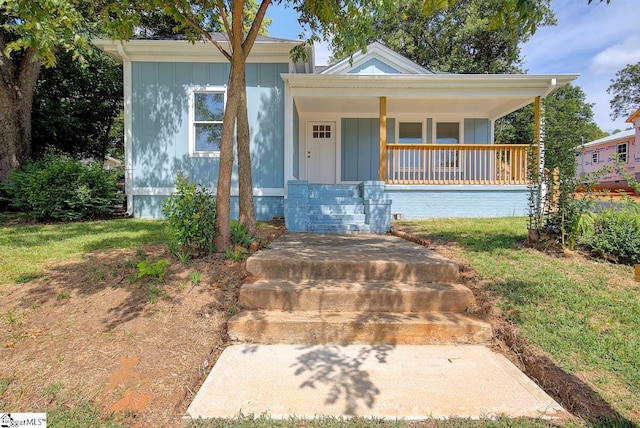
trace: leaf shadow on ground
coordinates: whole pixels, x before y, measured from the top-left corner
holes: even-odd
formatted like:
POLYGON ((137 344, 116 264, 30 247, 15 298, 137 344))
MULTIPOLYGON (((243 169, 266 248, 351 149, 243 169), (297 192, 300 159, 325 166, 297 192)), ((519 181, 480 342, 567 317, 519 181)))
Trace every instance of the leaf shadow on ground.
MULTIPOLYGON (((83 299, 98 296, 110 297, 109 301, 101 300, 104 330, 109 331, 119 326, 142 316, 151 317, 157 309, 152 302, 163 298, 168 304, 179 304, 181 297, 176 292, 176 282, 174 276, 179 273, 186 278, 182 281, 187 284, 189 280, 184 274, 185 268, 172 258, 163 245, 147 246, 144 253, 139 250, 121 250, 103 251, 90 254, 79 261, 56 264, 48 268, 42 276, 24 284, 13 286, 23 288, 19 304, 25 310, 51 304, 61 310, 75 299, 83 299), (137 264, 144 259, 151 260, 170 259, 171 263, 167 269, 165 281, 161 283, 150 277, 138 278, 137 264), (115 296, 112 292, 117 289, 121 292, 115 296)), ((184 292, 206 293, 208 289, 202 286, 184 292)), ((214 278, 203 277, 202 283, 216 282, 214 278)))
POLYGON ((386 363, 388 354, 395 348, 390 345, 375 345, 373 346, 362 346, 355 355, 349 355, 341 346, 326 346, 309 348, 308 351, 297 357, 293 366, 295 370, 295 376, 304 376, 304 380, 300 383, 300 388, 308 388, 317 389, 318 385, 323 385, 329 389, 324 403, 331 405, 344 401, 344 407, 343 414, 356 417, 359 408, 373 409, 376 398, 380 393, 379 388, 371 381, 369 373, 361 367, 371 356, 380 364, 386 363))

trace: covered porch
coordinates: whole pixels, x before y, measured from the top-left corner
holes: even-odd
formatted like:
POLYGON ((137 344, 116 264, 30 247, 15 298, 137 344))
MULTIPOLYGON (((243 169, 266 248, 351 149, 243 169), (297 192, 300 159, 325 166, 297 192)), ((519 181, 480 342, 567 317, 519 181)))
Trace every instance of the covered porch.
POLYGON ((331 184, 354 183, 370 180, 382 181, 389 185, 443 185, 522 186, 527 184, 529 151, 536 157, 541 145, 540 100, 557 87, 566 84, 575 77, 511 75, 452 75, 448 74, 357 76, 343 75, 305 75, 283 74, 285 82, 285 105, 291 114, 286 116, 285 130, 291 134, 285 136, 287 180, 301 179, 313 183, 331 184), (506 145, 495 144, 494 125, 496 120, 532 102, 535 106, 535 140, 506 145))

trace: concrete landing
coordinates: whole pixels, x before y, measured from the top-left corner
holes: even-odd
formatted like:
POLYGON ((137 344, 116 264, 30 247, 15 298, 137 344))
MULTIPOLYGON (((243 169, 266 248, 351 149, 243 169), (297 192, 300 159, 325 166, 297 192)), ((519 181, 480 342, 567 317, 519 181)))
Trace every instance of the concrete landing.
POLYGON ((538 417, 550 419, 563 419, 569 416, 564 410, 504 357, 482 346, 472 345, 417 346, 409 345, 390 346, 386 345, 312 346, 290 345, 257 345, 245 344, 228 347, 222 354, 187 411, 186 418, 230 418, 242 413, 259 415, 265 413, 276 419, 291 417, 310 418, 318 415, 375 417, 390 419, 419 420, 432 418, 460 417, 481 418, 502 414, 513 417, 538 417))

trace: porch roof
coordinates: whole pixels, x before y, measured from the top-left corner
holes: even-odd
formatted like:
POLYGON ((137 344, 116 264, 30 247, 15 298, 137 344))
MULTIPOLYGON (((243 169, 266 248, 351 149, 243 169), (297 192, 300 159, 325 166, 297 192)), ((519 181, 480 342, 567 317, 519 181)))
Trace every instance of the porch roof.
POLYGON ((566 85, 580 76, 576 74, 535 75, 476 75, 464 74, 380 75, 329 75, 307 74, 281 74, 296 102, 299 111, 320 113, 325 112, 347 111, 361 114, 378 113, 378 97, 387 96, 387 114, 404 113, 429 113, 465 115, 467 117, 484 117, 495 120, 532 102, 538 96, 544 97, 556 88, 566 85))

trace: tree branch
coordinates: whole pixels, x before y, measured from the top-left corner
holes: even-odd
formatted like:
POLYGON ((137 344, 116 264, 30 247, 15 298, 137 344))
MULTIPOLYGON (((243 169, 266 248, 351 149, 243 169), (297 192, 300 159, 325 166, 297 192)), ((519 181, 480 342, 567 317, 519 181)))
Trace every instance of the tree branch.
POLYGON ((197 31, 215 46, 223 55, 227 60, 231 61, 231 56, 217 40, 207 31, 194 20, 183 12, 182 15, 186 23, 197 31))
POLYGON ((220 12, 220 15, 223 21, 223 24, 228 37, 232 37, 231 31, 232 32, 230 25, 229 27, 228 14, 226 8, 222 0, 216 0, 215 2, 220 12))
POLYGON ((248 56, 251 50, 256 39, 264 18, 267 10, 272 1, 273 0, 263 0, 260 5, 252 24, 251 28, 243 44, 243 53, 245 54, 245 58, 248 56))

